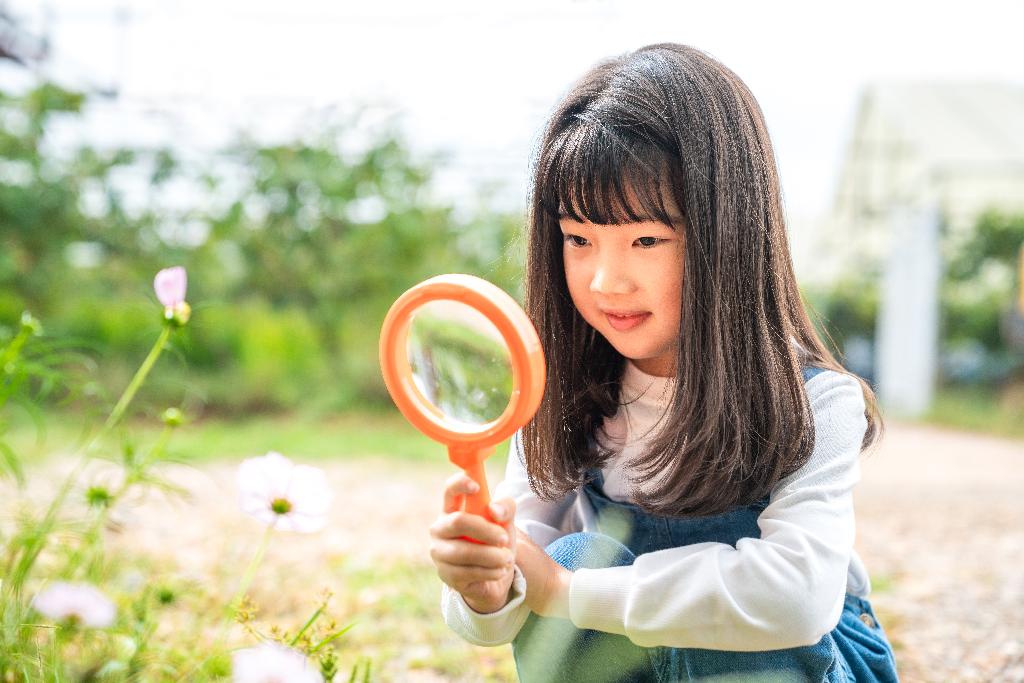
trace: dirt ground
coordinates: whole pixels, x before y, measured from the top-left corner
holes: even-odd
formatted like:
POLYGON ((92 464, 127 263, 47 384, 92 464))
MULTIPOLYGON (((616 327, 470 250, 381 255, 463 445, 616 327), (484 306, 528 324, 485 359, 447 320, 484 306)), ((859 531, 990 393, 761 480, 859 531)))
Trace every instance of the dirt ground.
POLYGON ((891 424, 881 446, 862 461, 862 481, 856 493, 858 532, 856 546, 876 583, 872 601, 896 648, 903 681, 1024 681, 1024 456, 1024 443, 936 429, 891 424))
MULTIPOLYGON (((862 481, 856 493, 857 549, 875 582, 871 601, 895 648, 903 681, 1024 681, 1024 443, 890 422, 883 442, 862 459, 862 481)), ((371 562, 374 558, 428 561, 428 526, 437 514, 442 483, 454 469, 440 456, 437 464, 411 465, 380 461, 330 462, 324 468, 337 495, 327 530, 312 536, 290 536, 281 547, 292 570, 285 581, 299 588, 315 580, 317 569, 355 553, 371 562), (297 558, 304 569, 295 572, 297 558)), ((202 577, 233 553, 224 540, 258 536, 253 521, 238 513, 234 482, 235 464, 226 463, 173 471, 170 476, 194 494, 188 503, 151 495, 122 516, 125 534, 117 534, 136 550, 167 557, 186 571, 202 577)), ((496 465, 489 471, 492 484, 501 478, 496 465)), ((276 587, 284 594, 291 589, 283 584, 276 587)), ((273 551, 266 562, 275 565, 273 551)))

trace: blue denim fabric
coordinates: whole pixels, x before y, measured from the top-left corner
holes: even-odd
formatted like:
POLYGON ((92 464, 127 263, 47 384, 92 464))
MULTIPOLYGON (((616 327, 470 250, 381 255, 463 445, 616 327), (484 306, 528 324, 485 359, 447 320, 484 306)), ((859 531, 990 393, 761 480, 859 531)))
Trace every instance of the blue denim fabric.
MULTIPOLYGON (((633 682, 637 683, 702 680, 743 681, 889 682, 898 680, 892 649, 867 600, 847 594, 838 626, 812 646, 760 652, 739 652, 693 648, 641 647, 620 635, 576 628, 569 620, 530 616, 511 645, 522 683, 546 681, 565 683, 633 682)), ((636 505, 611 500, 603 492, 603 475, 595 469, 582 490, 597 512, 599 533, 581 532, 559 538, 545 549, 559 564, 571 570, 631 565, 638 554, 702 542, 736 543, 740 538, 761 536, 756 520, 768 504, 768 498, 719 515, 682 519, 644 514, 636 505)), ((805 381, 821 370, 807 368, 804 372, 805 381)))

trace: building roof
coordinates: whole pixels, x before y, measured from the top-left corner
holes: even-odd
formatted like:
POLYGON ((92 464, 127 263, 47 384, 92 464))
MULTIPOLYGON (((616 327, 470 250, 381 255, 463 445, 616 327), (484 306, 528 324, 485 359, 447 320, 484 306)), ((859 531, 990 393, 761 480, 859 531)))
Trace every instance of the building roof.
POLYGON ((882 82, 867 86, 862 96, 861 109, 874 106, 902 133, 905 139, 931 166, 1018 166, 1024 169, 1024 85, 1001 82, 882 82))

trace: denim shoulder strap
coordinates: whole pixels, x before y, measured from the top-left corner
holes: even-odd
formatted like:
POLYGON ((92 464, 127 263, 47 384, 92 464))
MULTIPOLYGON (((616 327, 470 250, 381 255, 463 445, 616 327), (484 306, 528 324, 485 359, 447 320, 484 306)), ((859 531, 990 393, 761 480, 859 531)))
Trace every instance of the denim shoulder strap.
POLYGON ((817 367, 809 366, 804 366, 802 370, 803 379, 805 383, 814 377, 821 373, 826 371, 825 369, 817 367))

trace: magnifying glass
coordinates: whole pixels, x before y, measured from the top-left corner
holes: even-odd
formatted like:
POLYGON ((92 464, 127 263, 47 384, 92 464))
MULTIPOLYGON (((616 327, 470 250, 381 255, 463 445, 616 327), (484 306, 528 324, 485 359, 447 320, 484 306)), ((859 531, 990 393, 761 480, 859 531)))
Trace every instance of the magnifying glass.
POLYGON ((384 319, 380 340, 380 360, 384 381, 393 400, 404 416, 425 435, 447 446, 450 460, 480 485, 478 493, 466 496, 464 510, 490 518, 487 512, 490 497, 483 463, 499 444, 530 420, 538 408, 544 391, 545 365, 538 333, 518 303, 500 288, 480 278, 460 273, 435 276, 409 289, 395 301, 384 319))

